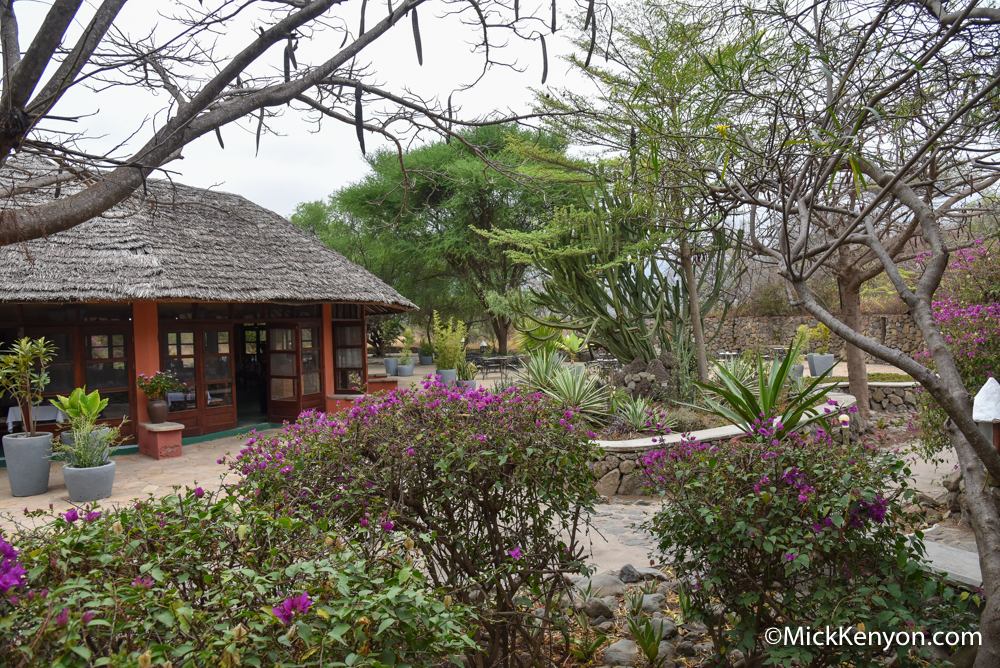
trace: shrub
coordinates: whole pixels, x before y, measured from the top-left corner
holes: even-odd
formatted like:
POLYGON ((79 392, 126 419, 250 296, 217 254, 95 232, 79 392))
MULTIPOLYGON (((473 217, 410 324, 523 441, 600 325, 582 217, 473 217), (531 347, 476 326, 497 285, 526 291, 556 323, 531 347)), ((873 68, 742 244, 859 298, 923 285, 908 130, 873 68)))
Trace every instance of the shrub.
POLYGON ((749 298, 739 309, 739 315, 758 316, 773 316, 784 315, 790 312, 790 308, 786 289, 782 281, 768 282, 754 289, 749 298))
POLYGON ((509 658, 516 647, 539 657, 545 636, 537 627, 551 622, 556 601, 566 587, 565 574, 583 571, 580 545, 582 514, 590 510, 597 496, 587 463, 598 456, 575 410, 563 410, 540 394, 510 389, 498 395, 482 389, 461 391, 427 380, 423 392, 403 391, 365 397, 340 418, 307 412, 280 437, 252 441, 231 464, 244 476, 239 490, 303 519, 322 514, 357 528, 379 526, 391 534, 401 530, 411 536, 432 580, 460 602, 474 604, 481 627, 476 634, 478 650, 468 652, 472 665, 494 665, 509 658))
POLYGON ((620 421, 630 429, 637 432, 650 432, 654 434, 665 434, 677 427, 678 421, 661 407, 654 406, 650 401, 644 398, 635 398, 627 397, 616 411, 615 419, 620 421))
POLYGON ((891 521, 900 514, 900 490, 905 490, 909 473, 901 459, 870 444, 839 445, 822 432, 806 440, 794 434, 780 440, 759 430, 751 439, 711 446, 688 440, 646 455, 642 461, 647 484, 667 494, 670 501, 646 526, 657 538, 659 547, 681 581, 690 614, 705 623, 720 656, 737 648, 746 655, 748 665, 825 665, 882 666, 881 648, 766 643, 764 632, 770 627, 842 628, 889 631, 921 630, 924 623, 936 623, 925 609, 927 599, 943 590, 919 568, 923 545, 904 536, 891 521))
POLYGON ((215 497, 197 489, 110 512, 27 513, 48 526, 22 529, 13 537, 27 580, 0 603, 0 664, 7 666, 143 666, 171 664, 178 667, 304 665, 345 666, 399 666, 436 664, 467 648, 472 618, 465 605, 449 606, 414 562, 416 554, 405 549, 403 533, 387 533, 377 529, 345 537, 328 518, 305 521, 231 497, 215 497))
POLYGON ((441 321, 436 310, 433 315, 434 342, 435 350, 438 356, 437 363, 437 369, 457 369, 460 363, 465 362, 465 344, 463 340, 465 336, 465 324, 460 320, 450 319, 447 324, 441 321))

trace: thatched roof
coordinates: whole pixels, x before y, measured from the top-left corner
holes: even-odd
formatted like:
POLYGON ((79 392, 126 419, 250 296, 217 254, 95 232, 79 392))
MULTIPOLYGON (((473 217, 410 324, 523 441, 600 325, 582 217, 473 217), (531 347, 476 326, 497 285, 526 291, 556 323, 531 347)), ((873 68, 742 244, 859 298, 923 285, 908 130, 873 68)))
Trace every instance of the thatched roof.
MULTIPOLYGON (((145 195, 141 189, 131 198, 97 218, 44 239, 0 247, 0 302, 42 302, 168 300, 246 302, 357 302, 369 304, 369 313, 400 312, 416 306, 383 282, 277 214, 237 195, 179 185, 165 180, 149 180, 145 195)), ((15 187, 58 172, 53 164, 34 158, 10 160, 0 173, 0 190, 5 208, 20 208, 66 195, 100 180, 92 174, 18 194, 15 187)))

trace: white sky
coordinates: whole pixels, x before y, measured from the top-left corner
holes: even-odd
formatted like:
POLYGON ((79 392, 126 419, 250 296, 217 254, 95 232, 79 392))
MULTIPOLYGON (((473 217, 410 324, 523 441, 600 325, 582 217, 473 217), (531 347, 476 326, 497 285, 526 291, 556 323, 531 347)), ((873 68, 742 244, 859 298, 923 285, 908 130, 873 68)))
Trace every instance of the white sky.
MULTIPOLYGON (((336 189, 358 180, 366 171, 353 127, 327 119, 319 132, 298 113, 288 110, 272 126, 284 136, 263 135, 258 157, 254 157, 256 119, 221 129, 226 148, 220 148, 214 135, 206 135, 184 148, 184 159, 170 164, 177 181, 191 185, 238 193, 283 215, 291 215, 297 203, 324 198, 336 189)), ((476 79, 482 67, 482 57, 471 53, 470 43, 477 34, 454 18, 441 16, 447 6, 434 0, 419 8, 424 64, 417 66, 410 21, 404 19, 358 58, 372 63, 380 86, 399 94, 405 87, 426 98, 440 96, 443 100, 455 89, 476 79)), ((114 154, 123 158, 150 138, 152 118, 160 126, 169 97, 134 88, 117 87, 97 93, 81 88, 69 92, 52 113, 64 116, 94 114, 74 124, 45 123, 45 127, 82 131, 94 138, 83 146, 89 151, 108 150, 139 130, 134 139, 114 154)), ((501 53, 505 62, 515 62, 524 72, 495 67, 473 89, 454 93, 453 102, 465 118, 500 111, 529 112, 533 88, 539 88, 542 66, 540 43, 499 34, 495 39, 509 39, 501 53)), ((571 51, 567 32, 561 29, 551 36, 541 23, 547 23, 550 10, 547 2, 521 0, 521 17, 538 15, 537 28, 545 33, 549 56, 548 87, 588 85, 558 57, 571 51)), ((179 3, 169 0, 130 0, 114 24, 131 37, 143 36, 155 28, 158 35, 172 35, 177 29, 159 13, 176 13, 179 3)), ((343 37, 328 30, 300 43, 297 55, 300 65, 320 62, 331 56, 343 37)), ((16 6, 21 33, 21 49, 26 49, 50 3, 20 1, 16 6)), ((250 20, 233 25, 219 40, 219 50, 229 56, 251 39, 254 24, 250 20)), ((259 71, 277 72, 282 62, 282 45, 276 45, 256 65, 259 71)), ((369 0, 365 23, 370 27, 384 17, 385 3, 381 0, 369 0)), ((345 19, 353 31, 357 30, 360 1, 347 2, 345 19)), ((366 146, 370 152, 387 140, 366 132, 366 146)), ((579 11, 574 2, 559 0, 561 11, 579 11)), ((82 28, 76 24, 69 36, 71 45, 82 28)), ((204 0, 206 6, 217 6, 220 0, 204 0)), ((92 8, 97 0, 87 0, 92 8)))

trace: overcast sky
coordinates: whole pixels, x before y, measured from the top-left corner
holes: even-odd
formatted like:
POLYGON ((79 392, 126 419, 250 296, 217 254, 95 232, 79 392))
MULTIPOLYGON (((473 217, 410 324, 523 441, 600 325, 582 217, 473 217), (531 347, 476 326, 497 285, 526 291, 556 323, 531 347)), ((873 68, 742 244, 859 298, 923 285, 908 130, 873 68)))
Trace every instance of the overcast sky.
MULTIPOLYGON (((238 193, 283 215, 291 215, 297 203, 324 198, 335 190, 359 179, 366 170, 353 127, 330 121, 317 130, 301 113, 286 111, 273 127, 284 136, 265 135, 255 158, 255 121, 223 127, 224 151, 212 134, 202 137, 183 149, 184 159, 170 164, 178 181, 191 185, 238 193)), ((443 14, 447 5, 432 0, 419 8, 424 60, 423 67, 417 65, 410 21, 399 22, 388 34, 369 47, 359 61, 371 62, 380 86, 398 93, 408 89, 426 98, 446 99, 449 93, 474 80, 482 69, 482 56, 471 53, 470 43, 477 36, 474 30, 443 14)), ((115 155, 126 156, 150 138, 152 123, 161 124, 168 97, 135 88, 117 87, 96 93, 82 88, 70 92, 52 113, 65 116, 91 114, 71 127, 94 137, 84 147, 93 151, 127 142, 115 155)), ((541 88, 542 59, 539 42, 496 36, 508 43, 499 53, 523 72, 503 67, 491 69, 473 89, 454 93, 454 103, 466 118, 510 109, 521 114, 530 110, 533 88, 541 88)), ((170 0, 130 0, 114 24, 133 39, 151 33, 163 36, 177 31, 163 15, 176 13, 179 4, 170 0)), ((551 36, 545 29, 549 55, 548 87, 587 85, 559 57, 573 48, 564 29, 551 36)), ((48 8, 49 2, 18 2, 17 8, 24 50, 48 8)), ((327 32, 302 40, 297 55, 301 65, 330 58, 333 33, 327 32)), ((253 37, 254 21, 235 22, 218 40, 218 51, 232 54, 253 37)), ((277 72, 282 63, 282 47, 278 44, 258 62, 257 67, 277 72)), ((522 0, 521 17, 535 15, 547 22, 550 5, 522 0)), ((384 4, 376 0, 367 5, 368 26, 383 18, 384 4)), ((349 2, 345 19, 356 31, 360 2, 349 2)), ((366 132, 366 147, 371 150, 386 142, 380 137, 366 132)), ((575 3, 561 2, 564 11, 577 11, 575 3)), ((74 41, 82 26, 76 25, 69 37, 74 41)), ((210 7, 217 0, 203 0, 210 7)))

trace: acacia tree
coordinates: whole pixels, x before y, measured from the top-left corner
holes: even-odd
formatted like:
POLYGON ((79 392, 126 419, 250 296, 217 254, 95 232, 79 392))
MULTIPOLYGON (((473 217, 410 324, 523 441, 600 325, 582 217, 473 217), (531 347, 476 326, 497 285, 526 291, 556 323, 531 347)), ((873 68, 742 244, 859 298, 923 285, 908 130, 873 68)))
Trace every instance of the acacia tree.
MULTIPOLYGON (((27 179, 6 191, 9 198, 55 182, 77 181, 80 187, 67 187, 63 197, 42 203, 6 206, 0 213, 0 245, 50 235, 95 217, 136 192, 150 174, 181 155, 184 146, 198 138, 215 132, 222 142, 221 127, 243 121, 260 138, 269 120, 287 105, 314 120, 329 119, 354 125, 364 151, 364 133, 385 135, 402 153, 401 136, 421 128, 447 135, 462 127, 450 102, 428 101, 406 91, 405 82, 376 85, 388 75, 358 62, 367 47, 383 39, 393 26, 405 20, 411 24, 417 57, 422 61, 418 11, 428 0, 404 0, 369 6, 366 0, 206 0, 172 3, 151 34, 132 39, 115 23, 128 0, 104 0, 95 6, 82 0, 53 0, 36 34, 22 43, 14 0, 0 0, 0 37, 3 65, 0 110, 0 167, 17 151, 39 154, 58 163, 59 172, 27 179), (98 150, 80 148, 84 133, 66 135, 59 124, 71 120, 84 125, 88 121, 68 105, 67 93, 81 86, 103 91, 118 85, 168 95, 169 105, 156 120, 140 148, 122 156, 116 147, 98 150), (226 35, 228 43, 238 39, 232 29, 254 25, 242 46, 226 54, 216 37, 226 35), (296 50, 309 41, 314 62, 298 62, 296 50), (281 66, 264 55, 275 46, 283 46, 281 66), (74 26, 84 26, 73 43, 74 26)), ((432 6, 460 16, 478 41, 474 45, 485 69, 498 64, 502 45, 512 36, 535 40, 556 27, 496 0, 440 0, 432 6)), ((115 107, 116 123, 123 124, 121 107, 115 107)))
POLYGON ((557 152, 566 148, 558 138, 544 133, 537 135, 507 126, 488 126, 462 132, 463 144, 436 143, 407 152, 400 163, 394 155, 384 151, 369 160, 373 172, 355 185, 343 189, 333 196, 339 208, 371 229, 383 229, 414 249, 414 255, 445 264, 452 279, 464 284, 487 314, 501 353, 505 353, 512 323, 509 313, 492 307, 496 296, 503 297, 524 285, 527 267, 507 256, 510 245, 490 240, 496 231, 530 232, 541 225, 557 203, 573 202, 578 186, 549 163, 536 162, 511 149, 511 141, 526 142, 557 152), (466 146, 475 145, 478 153, 499 169, 485 169, 481 159, 466 146))
POLYGON ((948 263, 948 232, 966 218, 984 213, 983 191, 996 182, 1000 124, 1000 10, 968 2, 914 4, 882 1, 759 3, 752 1, 713 7, 719 36, 754 35, 754 45, 744 56, 707 52, 719 100, 718 133, 700 139, 714 148, 715 160, 703 162, 703 171, 719 204, 728 211, 738 208, 749 248, 774 260, 796 296, 796 303, 850 344, 913 375, 949 416, 949 433, 966 479, 966 508, 976 534, 986 596, 980 627, 983 637, 976 666, 1000 666, 1000 517, 985 480, 986 472, 1000 480, 1000 456, 972 421, 972 398, 955 364, 955 357, 933 318, 933 297, 948 263), (850 327, 815 298, 808 280, 834 265, 842 254, 869 260, 885 271, 923 337, 935 369, 850 327), (908 282, 899 266, 908 239, 917 236, 928 249, 922 270, 908 282))

